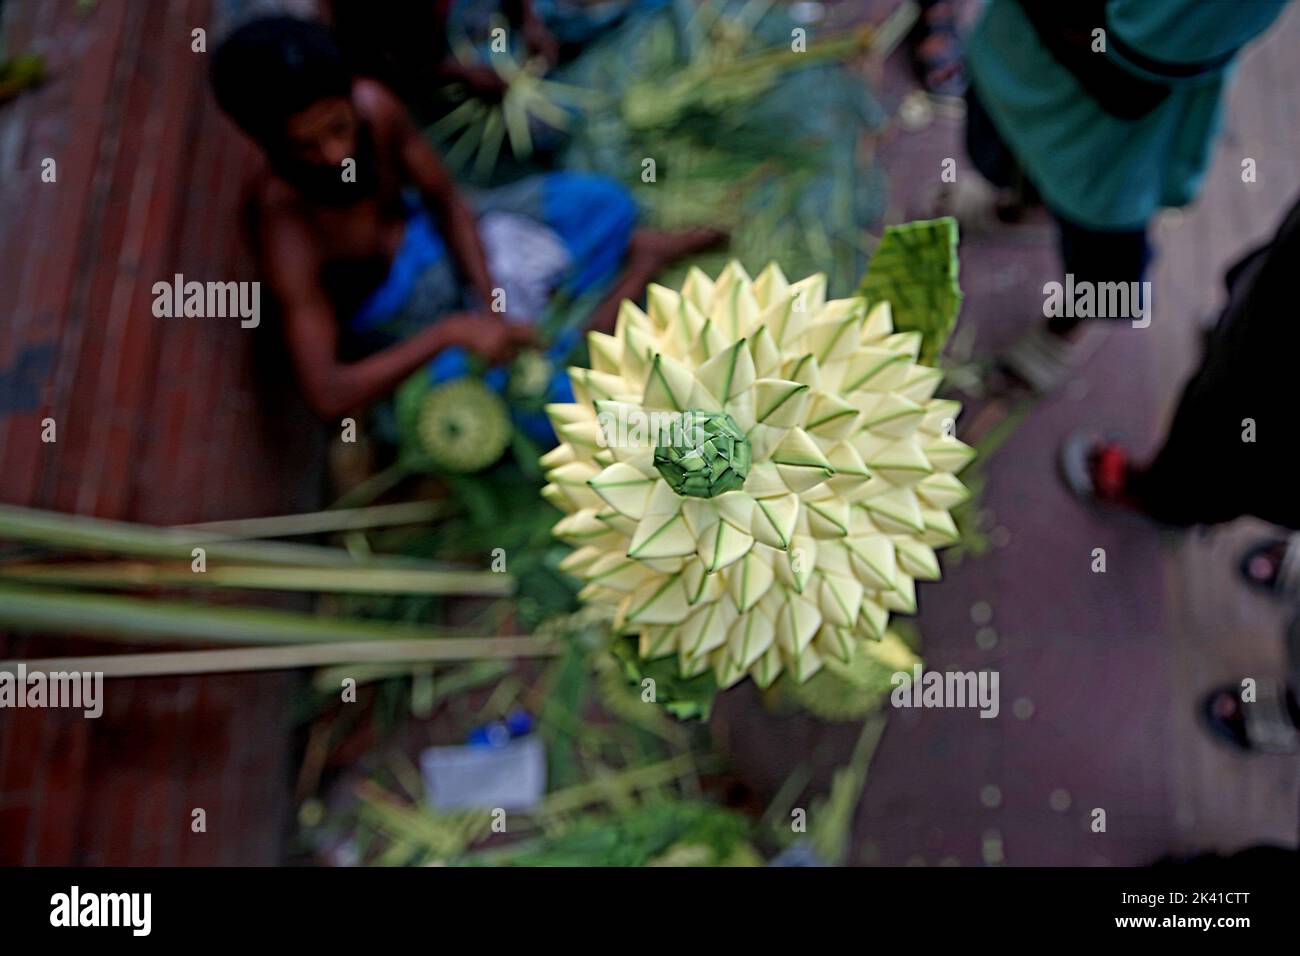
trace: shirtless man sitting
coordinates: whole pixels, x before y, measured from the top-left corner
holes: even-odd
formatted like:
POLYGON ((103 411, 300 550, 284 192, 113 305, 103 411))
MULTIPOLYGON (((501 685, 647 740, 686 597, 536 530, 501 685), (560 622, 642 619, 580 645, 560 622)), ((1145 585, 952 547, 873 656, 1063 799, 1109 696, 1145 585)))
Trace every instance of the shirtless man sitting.
MULTIPOLYGON (((252 21, 233 32, 213 55, 212 84, 220 106, 262 149, 266 162, 254 185, 255 232, 262 275, 281 307, 287 345, 307 402, 322 418, 334 419, 383 397, 442 350, 460 345, 494 364, 506 361, 533 337, 529 326, 487 310, 497 290, 471 207, 399 101, 378 82, 353 75, 326 27, 285 16, 252 21), (448 261, 437 264, 453 277, 455 309, 422 308, 416 324, 405 314, 402 335, 358 348, 348 321, 393 278, 418 216, 427 256, 439 255, 448 261)), ((669 233, 632 228, 630 214, 620 232, 615 225, 596 247, 622 243, 622 271, 588 322, 590 328, 612 330, 620 301, 639 297, 653 276, 671 262, 726 238, 710 228, 669 233)), ((624 193, 613 182, 570 174, 553 174, 566 179, 566 196, 588 187, 590 217, 566 216, 567 226, 601 218, 596 214, 624 193)))

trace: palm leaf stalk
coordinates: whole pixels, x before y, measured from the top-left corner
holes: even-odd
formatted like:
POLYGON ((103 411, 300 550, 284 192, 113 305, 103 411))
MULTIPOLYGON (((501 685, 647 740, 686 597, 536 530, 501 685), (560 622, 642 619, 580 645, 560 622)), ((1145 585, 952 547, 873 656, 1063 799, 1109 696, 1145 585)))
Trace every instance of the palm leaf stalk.
POLYGON ((492 820, 491 814, 470 811, 442 814, 435 814, 403 802, 373 782, 366 781, 357 786, 362 821, 376 828, 390 843, 376 862, 382 865, 400 865, 406 863, 445 859, 459 855, 490 832, 492 820))
POLYGON ((595 780, 585 781, 547 795, 536 813, 531 816, 540 822, 552 820, 597 804, 615 801, 634 796, 643 791, 655 789, 679 782, 701 772, 700 757, 691 753, 684 753, 657 763, 634 767, 608 774, 595 780))
POLYGON ((166 528, 0 504, 0 540, 58 550, 112 554, 127 557, 191 561, 195 547, 203 547, 208 560, 273 566, 312 567, 437 568, 429 563, 402 556, 391 556, 360 563, 345 550, 313 545, 245 540, 209 530, 185 528, 166 528))
MULTIPOLYGON (((795 53, 787 43, 769 43, 779 32, 768 28, 769 5, 759 0, 733 14, 708 2, 683 4, 673 17, 652 22, 637 41, 602 50, 605 60, 576 74, 590 87, 610 91, 607 106, 588 115, 571 148, 581 166, 625 178, 650 223, 668 229, 708 223, 733 230, 732 254, 753 269, 774 258, 805 272, 829 270, 831 287, 844 292, 860 273, 864 257, 859 246, 868 216, 857 162, 858 131, 866 126, 866 98, 843 70, 827 75, 824 105, 841 120, 834 123, 808 118, 793 110, 782 80, 792 76, 810 97, 822 94, 818 71, 863 52, 874 58, 893 42, 903 17, 915 18, 915 3, 873 29, 829 33, 812 39, 807 51, 795 53), (648 154, 656 159, 659 179, 649 186, 624 174, 648 154)), ((706 272, 726 264, 714 253, 694 259, 706 272)), ((658 281, 680 281, 686 268, 684 263, 658 281)))
POLYGON ((844 861, 851 839, 853 820, 867 783, 869 767, 887 723, 885 715, 875 715, 864 722, 849 763, 834 772, 829 793, 814 806, 813 823, 809 832, 809 842, 819 858, 832 865, 841 865, 844 861))
MULTIPOLYGON (((392 842, 389 848, 376 862, 387 864, 424 860, 444 860, 460 856, 489 834, 491 815, 474 811, 439 813, 403 802, 370 780, 357 786, 363 818, 392 842)), ((558 826, 574 814, 601 804, 617 808, 636 797, 678 783, 697 774, 703 768, 695 755, 687 753, 656 763, 611 772, 597 780, 587 781, 548 794, 535 811, 517 815, 529 824, 543 830, 558 826)), ((475 853, 472 860, 478 864, 504 860, 531 847, 531 841, 526 841, 475 853)))
MULTIPOLYGON (((343 678, 352 678, 359 685, 399 677, 410 677, 413 670, 423 668, 425 662, 413 659, 373 661, 351 661, 346 665, 333 665, 320 668, 312 677, 312 688, 323 693, 334 693, 343 678)), ((493 683, 504 677, 510 668, 509 662, 495 658, 482 660, 477 659, 454 671, 437 673, 434 702, 493 683)), ((551 647, 546 646, 547 655, 554 653, 551 647)), ((539 647, 546 642, 538 641, 539 647)))
POLYGON ((702 54, 667 77, 660 75, 633 84, 624 94, 621 113, 630 128, 641 130, 673 125, 689 113, 698 110, 719 114, 734 106, 753 101, 772 87, 786 71, 841 60, 872 47, 877 34, 872 27, 863 27, 832 36, 801 52, 782 47, 760 51, 732 58, 723 58, 702 54))
POLYGON ((457 168, 471 167, 476 177, 485 178, 494 170, 503 144, 508 144, 515 159, 522 162, 533 154, 534 146, 530 126, 533 119, 562 132, 571 126, 570 110, 595 101, 593 94, 581 87, 542 78, 547 66, 539 57, 520 62, 507 54, 496 54, 488 62, 502 79, 505 89, 499 102, 491 102, 476 98, 467 99, 431 127, 433 133, 449 146, 446 157, 450 165, 457 168))
MULTIPOLYGON (((550 657, 555 650, 530 637, 448 637, 432 639, 425 637, 404 640, 388 639, 266 647, 204 650, 32 659, 22 661, 29 672, 74 671, 84 673, 101 673, 108 678, 127 678, 244 672, 355 665, 386 668, 385 673, 407 673, 415 663, 485 662, 503 658, 550 657)), ((15 671, 19 661, 0 661, 0 671, 15 671)), ((337 673, 354 678, 353 670, 343 667, 337 673)), ((339 685, 337 679, 329 685, 335 690, 339 685)))
POLYGON ((263 539, 343 532, 401 525, 426 523, 446 516, 452 509, 452 504, 444 500, 421 500, 353 508, 335 508, 309 513, 207 522, 180 526, 186 530, 204 534, 214 534, 233 539, 263 539))
POLYGON ((134 561, 48 562, 29 561, 0 564, 0 580, 67 587, 126 589, 170 587, 211 588, 342 593, 503 596, 513 593, 514 581, 504 573, 362 566, 346 568, 265 566, 250 564, 217 564, 198 574, 187 564, 168 564, 134 561))
POLYGON ((193 641, 231 645, 284 644, 403 640, 429 640, 451 632, 379 621, 329 617, 272 609, 223 606, 181 601, 159 600, 54 589, 0 582, 0 629, 96 637, 136 644, 193 641))

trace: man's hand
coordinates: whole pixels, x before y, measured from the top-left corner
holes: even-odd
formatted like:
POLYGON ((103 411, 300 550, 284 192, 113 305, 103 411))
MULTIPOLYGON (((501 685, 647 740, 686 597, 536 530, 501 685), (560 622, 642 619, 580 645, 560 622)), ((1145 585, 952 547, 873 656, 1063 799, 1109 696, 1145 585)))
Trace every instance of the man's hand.
POLYGON ((438 326, 445 332, 449 343, 466 347, 493 365, 503 364, 511 361, 520 350, 534 344, 535 336, 531 326, 509 322, 498 314, 488 313, 470 313, 451 316, 439 322, 438 326))

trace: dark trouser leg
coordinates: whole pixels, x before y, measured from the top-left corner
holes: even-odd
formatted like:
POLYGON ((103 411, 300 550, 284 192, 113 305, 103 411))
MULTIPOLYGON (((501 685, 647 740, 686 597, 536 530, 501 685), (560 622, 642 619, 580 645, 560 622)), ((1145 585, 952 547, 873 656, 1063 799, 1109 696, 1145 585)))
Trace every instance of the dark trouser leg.
POLYGON ((1229 273, 1229 302, 1207 344, 1201 364, 1185 388, 1163 444, 1149 466, 1133 477, 1132 490, 1150 516, 1173 525, 1214 524, 1251 514, 1292 529, 1300 527, 1300 491, 1294 478, 1294 446, 1297 436, 1290 397, 1295 381, 1291 365, 1300 343, 1291 303, 1295 264, 1300 247, 1300 208, 1298 204, 1272 243, 1242 260, 1229 273))
POLYGON ((1151 464, 1133 476, 1130 489, 1146 514, 1163 523, 1183 526, 1229 522, 1244 513, 1251 482, 1250 470, 1242 459, 1255 446, 1241 442, 1242 424, 1239 409, 1220 400, 1223 394, 1234 389, 1219 367, 1203 366, 1186 387, 1164 442, 1151 464))
MULTIPOLYGON (((1146 228, 1134 230, 1104 231, 1088 229, 1053 212, 1058 228, 1060 253, 1065 273, 1073 273, 1076 281, 1105 282, 1142 282, 1153 255, 1146 228)), ((967 152, 974 166, 989 183, 1003 189, 1032 190, 1014 154, 1002 138, 972 84, 967 89, 965 141, 967 152)), ((1057 334, 1066 335, 1080 323, 1080 319, 1060 317, 1049 320, 1049 328, 1057 334)))
POLYGON ((1019 186, 1024 180, 1018 161, 998 132, 976 93, 975 86, 970 84, 966 93, 966 113, 965 142, 967 153, 973 165, 988 182, 997 187, 1007 189, 1019 186))
MULTIPOLYGON (((1058 228, 1060 254, 1065 274, 1074 276, 1074 283, 1091 282, 1095 288, 1102 283, 1136 283, 1139 291, 1153 254, 1146 230, 1102 231, 1083 227, 1053 212, 1058 228)), ((1059 316, 1049 318, 1048 327, 1055 335, 1068 335, 1086 320, 1076 317, 1059 316)), ((1136 318, 1140 314, 1135 304, 1130 303, 1133 315, 1112 318, 1136 318)))

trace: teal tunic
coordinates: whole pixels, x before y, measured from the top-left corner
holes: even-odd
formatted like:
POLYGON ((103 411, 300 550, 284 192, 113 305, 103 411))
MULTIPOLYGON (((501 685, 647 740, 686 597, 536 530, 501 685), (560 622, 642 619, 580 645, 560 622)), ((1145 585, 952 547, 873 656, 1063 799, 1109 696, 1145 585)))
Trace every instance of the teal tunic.
POLYGON ((1168 83, 1171 94, 1141 119, 1125 120, 1106 112, 1044 46, 1017 0, 990 0, 969 40, 967 58, 973 84, 994 125, 1050 208, 1067 219, 1093 230, 1142 229, 1158 208, 1183 206, 1194 198, 1208 163, 1212 141, 1219 125, 1222 95, 1235 53, 1274 22, 1287 0, 1112 0, 1106 6, 1106 51, 1103 55, 1139 77, 1168 83))

